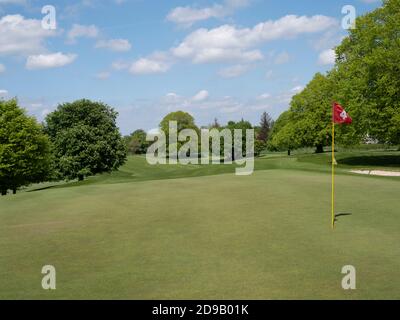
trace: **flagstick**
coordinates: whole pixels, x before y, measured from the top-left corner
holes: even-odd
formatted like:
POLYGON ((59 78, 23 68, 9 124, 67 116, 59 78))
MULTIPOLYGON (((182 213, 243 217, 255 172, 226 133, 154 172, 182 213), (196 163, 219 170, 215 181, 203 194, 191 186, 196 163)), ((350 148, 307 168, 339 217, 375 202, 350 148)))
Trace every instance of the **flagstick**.
POLYGON ((335 215, 334 211, 335 199, 335 156, 335 125, 333 120, 332 123, 332 222, 331 220, 332 225, 332 229, 336 228, 335 227, 335 215))

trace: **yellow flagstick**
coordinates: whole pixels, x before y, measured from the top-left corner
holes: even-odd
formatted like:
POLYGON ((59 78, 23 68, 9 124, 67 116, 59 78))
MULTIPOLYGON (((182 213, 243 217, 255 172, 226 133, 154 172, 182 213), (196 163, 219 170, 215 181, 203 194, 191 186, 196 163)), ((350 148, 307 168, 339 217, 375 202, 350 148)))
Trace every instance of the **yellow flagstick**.
POLYGON ((335 227, 335 215, 334 211, 335 207, 334 208, 335 202, 335 124, 333 118, 332 120, 332 222, 331 220, 332 225, 332 229, 336 228, 335 227))

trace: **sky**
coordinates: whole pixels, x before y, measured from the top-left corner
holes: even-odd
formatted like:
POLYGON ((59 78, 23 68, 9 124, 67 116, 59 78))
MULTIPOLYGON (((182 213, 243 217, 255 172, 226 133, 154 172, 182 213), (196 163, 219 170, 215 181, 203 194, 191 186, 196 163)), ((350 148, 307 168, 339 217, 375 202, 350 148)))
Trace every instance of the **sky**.
POLYGON ((150 130, 157 127, 162 118, 171 111, 183 110, 193 115, 198 126, 209 125, 216 117, 221 124, 243 118, 254 124, 258 123, 262 113, 266 111, 275 119, 289 107, 291 97, 302 90, 317 72, 325 72, 332 69, 335 57, 333 49, 348 32, 341 25, 347 13, 342 13, 343 6, 352 5, 359 16, 380 6, 381 0, 216 0, 212 1, 140 0, 76 0, 70 1, 0 0, 0 99, 18 98, 19 104, 40 121, 60 104, 84 98, 105 102, 119 112, 118 124, 123 134, 128 134, 138 129, 150 130), (55 19, 48 19, 47 15, 53 11, 41 11, 46 4, 55 8, 55 19))

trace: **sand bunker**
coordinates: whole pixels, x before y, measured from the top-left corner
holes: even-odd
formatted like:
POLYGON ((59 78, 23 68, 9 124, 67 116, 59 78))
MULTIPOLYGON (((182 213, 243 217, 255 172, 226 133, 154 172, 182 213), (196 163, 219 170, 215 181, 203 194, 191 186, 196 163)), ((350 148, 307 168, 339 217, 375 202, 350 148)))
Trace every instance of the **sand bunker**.
POLYGON ((373 170, 372 170, 353 170, 351 171, 352 173, 368 175, 380 176, 399 177, 400 177, 400 172, 394 171, 373 170))

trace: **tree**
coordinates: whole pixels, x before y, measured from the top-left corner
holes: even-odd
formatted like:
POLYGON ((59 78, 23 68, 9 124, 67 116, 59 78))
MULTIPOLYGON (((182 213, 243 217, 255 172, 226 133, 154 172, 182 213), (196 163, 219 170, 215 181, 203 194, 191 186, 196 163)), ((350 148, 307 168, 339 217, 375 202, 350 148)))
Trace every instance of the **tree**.
MULTIPOLYGON (((199 134, 200 130, 196 125, 193 117, 188 113, 181 111, 176 111, 178 112, 173 112, 164 117, 160 123, 160 129, 165 133, 166 137, 166 142, 167 154, 169 154, 169 146, 170 126, 170 122, 174 121, 177 122, 177 135, 183 130, 188 129, 193 129, 199 134)), ((187 141, 177 141, 177 150, 179 150, 187 141)))
POLYGON ((8 190, 13 190, 14 195, 18 188, 34 183, 45 181, 50 177, 52 164, 50 143, 48 137, 44 134, 42 126, 37 123, 35 119, 26 115, 25 111, 18 106, 17 100, 0 101, 0 190, 2 195, 6 195, 8 190))
POLYGON ((261 117, 260 126, 257 137, 257 141, 258 140, 265 143, 268 141, 273 124, 273 121, 269 114, 266 112, 264 112, 261 117))
POLYGON ((123 137, 129 154, 145 154, 150 144, 146 141, 146 137, 147 135, 145 131, 141 129, 134 131, 130 136, 123 137))
POLYGON ((293 97, 290 110, 291 114, 290 118, 290 122, 294 122, 296 127, 297 133, 300 139, 300 143, 302 147, 315 147, 317 153, 323 153, 323 147, 329 144, 331 133, 331 124, 332 120, 331 108, 335 90, 334 84, 331 79, 327 76, 317 73, 312 80, 303 91, 293 97))
POLYGON ((288 151, 288 155, 291 156, 291 151, 301 146, 301 144, 299 140, 299 136, 297 130, 296 123, 291 119, 292 115, 291 111, 287 111, 281 114, 281 115, 275 123, 272 131, 270 139, 268 143, 268 148, 273 151, 288 151))
POLYGON ((217 118, 215 118, 213 123, 208 127, 211 129, 220 129, 221 127, 221 125, 219 123, 217 118))
POLYGON ((368 136, 384 143, 400 144, 400 54, 400 44, 399 40, 400 24, 400 2, 396 0, 385 0, 383 6, 365 15, 358 17, 356 21, 356 28, 349 31, 349 36, 345 38, 336 50, 338 59, 333 73, 339 89, 337 93, 339 99, 351 113, 354 121, 351 128, 343 127, 338 130, 340 138, 343 130, 347 130, 342 134, 347 138, 357 139, 368 136))
MULTIPOLYGON (((232 137, 235 137, 234 132, 236 130, 241 130, 242 132, 242 156, 246 156, 247 154, 246 145, 246 130, 254 129, 250 122, 246 121, 242 118, 240 122, 229 121, 226 127, 227 129, 231 130, 232 137)), ((235 141, 233 141, 232 150, 232 159, 234 162, 235 158, 234 147, 235 141)))
POLYGON ((178 112, 173 112, 164 117, 160 124, 160 129, 165 133, 168 138, 169 134, 169 125, 171 121, 176 121, 177 123, 178 128, 178 133, 183 130, 186 129, 193 129, 197 131, 199 131, 198 127, 195 124, 194 118, 188 113, 181 111, 176 111, 178 112))
POLYGON ((82 180, 88 176, 110 171, 117 170, 126 160, 126 148, 120 133, 116 125, 117 112, 107 105, 99 102, 93 102, 89 100, 83 99, 71 103, 67 103, 59 105, 56 111, 49 114, 46 118, 46 124, 45 129, 54 145, 54 149, 56 162, 55 162, 57 173, 61 178, 82 180))

